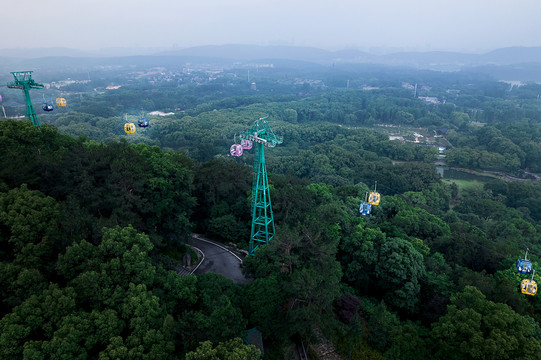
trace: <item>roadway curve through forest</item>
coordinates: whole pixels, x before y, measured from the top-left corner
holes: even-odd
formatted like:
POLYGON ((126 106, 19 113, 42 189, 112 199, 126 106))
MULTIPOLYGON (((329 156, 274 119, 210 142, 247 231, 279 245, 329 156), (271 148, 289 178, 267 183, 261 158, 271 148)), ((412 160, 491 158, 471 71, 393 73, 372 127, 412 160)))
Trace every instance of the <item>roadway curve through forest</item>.
POLYGON ((211 272, 219 274, 232 280, 236 283, 245 283, 248 281, 244 276, 241 269, 242 259, 222 244, 220 244, 204 238, 200 235, 196 234, 192 234, 192 241, 191 245, 201 250, 204 254, 204 258, 201 264, 197 268, 194 273, 195 275, 211 272))

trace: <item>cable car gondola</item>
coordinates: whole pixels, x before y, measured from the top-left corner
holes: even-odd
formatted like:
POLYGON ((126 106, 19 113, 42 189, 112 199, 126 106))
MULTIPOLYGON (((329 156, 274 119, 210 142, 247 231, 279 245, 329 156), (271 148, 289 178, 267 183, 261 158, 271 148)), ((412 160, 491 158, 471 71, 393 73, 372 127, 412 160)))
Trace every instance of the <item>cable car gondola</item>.
POLYGON ((138 126, 141 127, 148 127, 149 125, 149 120, 147 118, 143 117, 142 117, 138 119, 138 126))
POLYGON ((42 109, 47 112, 53 111, 53 103, 51 102, 46 101, 45 98, 44 94, 42 94, 43 96, 42 109))
POLYGON ((525 294, 534 296, 536 294, 537 290, 537 284, 533 279, 535 272, 535 270, 532 271, 532 276, 531 280, 529 279, 524 279, 522 280, 520 288, 522 293, 525 294))
POLYGON ((368 202, 372 205, 379 205, 380 199, 381 199, 381 195, 377 192, 376 193, 376 189, 377 181, 375 184, 374 191, 369 194, 368 202))
POLYGON ((136 132, 136 128, 134 123, 125 123, 124 126, 124 131, 129 134, 134 133, 136 132))
MULTIPOLYGON (((365 201, 360 204, 359 209, 359 213, 360 215, 369 217, 371 212, 372 205, 368 202, 367 203, 366 198, 365 196, 365 201)), ((368 193, 365 194, 368 195, 368 193)))
POLYGON ((230 154, 233 156, 239 157, 242 156, 243 152, 243 149, 241 145, 239 144, 233 144, 230 148, 230 154))
POLYGON ((42 104, 42 108, 43 110, 48 112, 53 111, 54 107, 53 109, 53 104, 49 102, 43 102, 42 104))
POLYGON ((241 139, 241 145, 243 149, 248 149, 246 150, 252 149, 253 143, 252 145, 252 141, 245 139, 241 139))
POLYGON ((239 157, 242 156, 243 152, 243 147, 241 144, 237 144, 236 141, 236 134, 235 137, 234 143, 230 148, 230 152, 231 156, 239 157))
POLYGON ((125 116, 124 130, 127 134, 131 134, 136 132, 136 128, 134 123, 130 122, 128 122, 127 115, 126 113, 125 116))
POLYGON ((515 266, 518 272, 521 273, 526 274, 530 274, 532 271, 532 266, 531 262, 527 259, 527 254, 529 250, 528 248, 526 251, 525 258, 523 259, 517 259, 516 266, 515 266))
POLYGON ((65 107, 67 104, 66 99, 64 98, 56 98, 56 105, 60 107, 65 107))

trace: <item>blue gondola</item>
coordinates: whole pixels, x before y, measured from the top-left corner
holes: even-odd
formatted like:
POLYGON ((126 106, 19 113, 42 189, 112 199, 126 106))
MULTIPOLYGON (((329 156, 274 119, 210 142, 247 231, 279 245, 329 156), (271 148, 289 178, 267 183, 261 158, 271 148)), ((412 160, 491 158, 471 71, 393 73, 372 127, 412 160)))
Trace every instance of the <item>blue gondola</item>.
POLYGON ((530 274, 532 271, 532 266, 531 262, 527 259, 527 254, 529 249, 526 250, 525 258, 523 259, 517 259, 516 266, 515 266, 518 272, 521 273, 526 274, 530 274))
POLYGON ((369 217, 371 212, 372 205, 371 204, 367 202, 362 202, 359 208, 359 213, 360 215, 369 217))
POLYGON ((147 118, 143 117, 142 117, 138 119, 138 126, 141 127, 148 127, 149 125, 149 120, 147 118))
POLYGON ((366 193, 365 200, 365 201, 360 204, 359 209, 359 213, 360 215, 369 217, 371 212, 372 206, 367 200, 368 193, 366 193))
POLYGON ((53 111, 53 104, 49 102, 43 102, 42 105, 42 109, 45 111, 50 112, 48 111, 53 111))

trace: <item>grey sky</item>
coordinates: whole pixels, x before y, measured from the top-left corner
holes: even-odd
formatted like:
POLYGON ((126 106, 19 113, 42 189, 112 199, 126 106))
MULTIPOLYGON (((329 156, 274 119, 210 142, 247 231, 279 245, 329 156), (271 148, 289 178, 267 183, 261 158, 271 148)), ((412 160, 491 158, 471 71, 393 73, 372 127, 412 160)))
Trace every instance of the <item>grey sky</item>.
POLYGON ((482 52, 505 46, 541 46, 541 0, 535 0, 282 0, 47 0, 7 0, 11 5, 4 5, 0 30, 2 38, 0 48, 65 47, 87 50, 111 47, 185 47, 201 45, 218 44, 294 45, 319 47, 329 49, 355 48, 365 50, 381 48, 413 51, 444 50, 471 52, 482 52))

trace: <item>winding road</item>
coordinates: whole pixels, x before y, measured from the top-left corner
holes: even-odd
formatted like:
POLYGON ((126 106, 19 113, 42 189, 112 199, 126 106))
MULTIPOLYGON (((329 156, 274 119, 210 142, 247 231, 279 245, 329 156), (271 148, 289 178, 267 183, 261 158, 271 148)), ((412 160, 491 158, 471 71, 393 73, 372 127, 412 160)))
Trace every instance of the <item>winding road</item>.
POLYGON ((201 264, 197 268, 194 273, 195 275, 211 272, 219 274, 232 280, 236 283, 245 283, 249 281, 244 276, 241 269, 242 259, 228 249, 223 245, 204 238, 197 234, 192 234, 192 242, 190 245, 199 249, 204 253, 204 258, 201 264))

